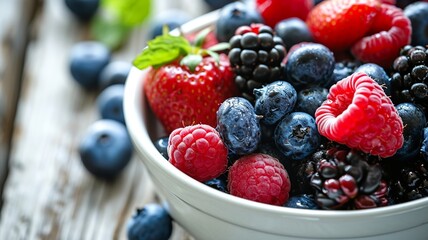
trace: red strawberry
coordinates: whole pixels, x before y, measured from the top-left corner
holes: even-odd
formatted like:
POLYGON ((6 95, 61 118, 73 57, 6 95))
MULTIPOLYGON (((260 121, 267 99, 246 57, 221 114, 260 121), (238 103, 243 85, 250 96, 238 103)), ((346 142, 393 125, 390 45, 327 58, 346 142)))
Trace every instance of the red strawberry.
POLYGON ((370 29, 375 16, 379 10, 380 4, 378 0, 331 0, 327 1, 324 1, 315 6, 308 15, 306 22, 313 35, 315 41, 324 45, 333 51, 344 51, 349 50, 351 46, 365 36, 370 29))
POLYGON ((314 4, 313 0, 256 0, 256 8, 261 15, 265 23, 271 27, 274 28, 277 23, 284 19, 288 18, 295 17, 305 20, 309 12, 312 8, 314 4))
POLYGON ((412 30, 410 21, 404 14, 402 9, 388 4, 381 4, 380 10, 375 17, 370 30, 371 34, 361 39, 353 45, 351 50, 354 56, 359 60, 363 62, 368 62, 375 63, 385 68, 391 68, 394 59, 398 57, 401 48, 410 43, 412 30))
MULTIPOLYGON (((148 68, 144 81, 144 92, 152 110, 162 124, 166 132, 169 133, 175 129, 189 125, 202 123, 215 127, 216 123, 216 112, 220 104, 226 99, 237 94, 236 87, 234 81, 234 75, 230 67, 228 57, 224 54, 218 55, 211 51, 202 49, 197 46, 191 46, 185 38, 165 34, 149 42, 147 48, 134 60, 134 64, 141 69, 148 68), (208 54, 213 56, 206 56, 208 54)), ((202 44, 203 40, 198 42, 202 44)))
POLYGON ((317 127, 320 134, 333 141, 344 144, 351 148, 356 148, 372 155, 378 155, 381 157, 388 157, 393 155, 403 144, 403 124, 401 119, 391 100, 385 93, 380 85, 374 80, 364 73, 359 72, 351 75, 341 80, 331 87, 326 101, 317 109, 315 114, 317 127))

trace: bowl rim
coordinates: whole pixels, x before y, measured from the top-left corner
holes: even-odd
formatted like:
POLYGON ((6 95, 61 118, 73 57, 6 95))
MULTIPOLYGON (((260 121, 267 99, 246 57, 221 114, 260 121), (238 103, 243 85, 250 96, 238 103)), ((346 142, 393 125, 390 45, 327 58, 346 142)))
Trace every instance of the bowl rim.
MULTIPOLYGON (((370 217, 379 217, 389 215, 398 215, 404 212, 415 211, 428 208, 428 197, 394 205, 370 209, 352 210, 326 210, 300 209, 271 205, 257 202, 241 198, 219 191, 204 184, 190 177, 176 168, 167 161, 159 161, 159 159, 164 159, 154 146, 149 131, 145 126, 147 114, 147 110, 143 105, 147 105, 142 87, 142 80, 145 70, 140 70, 135 67, 132 67, 125 85, 124 106, 125 120, 132 140, 137 151, 141 154, 140 157, 144 164, 148 163, 174 178, 175 181, 183 186, 193 189, 197 192, 207 194, 207 196, 220 202, 231 204, 236 207, 245 208, 257 211, 266 212, 272 214, 279 214, 290 217, 316 219, 324 220, 341 218, 342 219, 360 219, 370 217)), ((171 32, 178 35, 181 32, 186 33, 202 29, 211 25, 218 18, 218 10, 196 18, 183 25, 179 30, 176 29, 171 32)), ((188 203, 193 201, 183 196, 178 196, 174 192, 173 194, 188 203)))

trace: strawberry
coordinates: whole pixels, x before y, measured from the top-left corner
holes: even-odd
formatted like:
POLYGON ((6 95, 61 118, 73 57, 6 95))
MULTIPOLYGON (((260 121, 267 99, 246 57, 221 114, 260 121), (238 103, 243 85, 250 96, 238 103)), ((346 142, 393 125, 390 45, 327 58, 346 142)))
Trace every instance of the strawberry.
POLYGON ((181 36, 172 36, 165 31, 163 35, 158 37, 153 40, 148 42, 148 47, 143 50, 134 60, 133 64, 138 68, 148 70, 145 74, 143 88, 146 97, 150 107, 163 126, 166 132, 169 133, 178 128, 194 124, 205 124, 215 127, 216 123, 216 112, 219 106, 224 100, 237 94, 237 90, 234 81, 234 75, 231 69, 227 55, 223 54, 218 54, 214 52, 215 48, 223 51, 222 45, 216 45, 207 50, 200 47, 204 41, 202 36, 206 36, 209 33, 206 31, 197 37, 195 46, 191 45, 188 40, 181 36))
POLYGON ((303 21, 306 20, 307 15, 314 5, 313 0, 256 0, 256 8, 262 17, 265 23, 266 24, 271 27, 274 28, 277 23, 284 19, 295 17, 302 19, 303 21))
POLYGON ((306 20, 308 27, 312 33, 315 41, 324 45, 334 52, 347 51, 356 42, 365 36, 369 31, 372 23, 380 7, 380 2, 377 0, 331 0, 327 1, 324 1, 315 6, 309 13, 306 20))

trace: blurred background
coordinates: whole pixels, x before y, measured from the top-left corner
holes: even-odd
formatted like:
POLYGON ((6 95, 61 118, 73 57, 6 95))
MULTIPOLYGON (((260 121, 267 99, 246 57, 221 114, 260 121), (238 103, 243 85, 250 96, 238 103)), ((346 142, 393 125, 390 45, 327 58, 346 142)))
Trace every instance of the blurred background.
MULTIPOLYGON (((157 201, 151 182, 147 177, 143 165, 134 155, 119 175, 112 180, 99 178, 87 170, 80 159, 78 148, 89 126, 103 117, 96 100, 107 86, 124 80, 119 76, 148 42, 159 30, 160 23, 178 24, 213 10, 230 1, 176 0, 105 0, 97 1, 85 0, 0 0, 0 187, 2 195, 1 202, 0 239, 126 239, 126 223, 136 209, 148 203, 157 201), (71 62, 92 58, 103 58, 106 64, 121 62, 124 67, 114 73, 106 73, 104 86, 88 87, 71 74, 71 62), (88 41, 102 47, 91 54, 82 52, 89 51, 88 41)), ((192 239, 178 225, 170 239, 192 239)))

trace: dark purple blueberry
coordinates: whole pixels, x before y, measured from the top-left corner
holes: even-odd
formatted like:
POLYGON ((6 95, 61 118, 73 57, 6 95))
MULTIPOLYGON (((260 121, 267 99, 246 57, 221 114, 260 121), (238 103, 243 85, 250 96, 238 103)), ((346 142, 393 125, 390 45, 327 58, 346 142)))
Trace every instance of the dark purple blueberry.
POLYGON ((231 3, 237 1, 235 0, 204 0, 205 3, 209 6, 210 10, 214 10, 219 9, 231 3))
POLYGON ((172 234, 173 228, 173 222, 172 218, 169 213, 165 207, 159 204, 155 203, 148 203, 143 208, 137 209, 132 217, 127 224, 127 240, 168 240, 172 234))
POLYGON ((382 67, 376 64, 372 63, 366 63, 356 68, 354 72, 361 72, 365 73, 379 84, 383 89, 386 94, 386 95, 390 96, 391 92, 391 89, 390 78, 382 67))
POLYGON ((423 158, 424 158, 427 163, 428 163, 428 127, 425 127, 423 133, 423 140, 421 148, 421 154, 423 158))
POLYGON ((121 84, 117 84, 106 88, 101 92, 97 98, 97 105, 101 118, 105 119, 109 119, 117 121, 125 125, 125 121, 123 109, 124 87, 125 86, 121 84))
POLYGON ((130 71, 133 65, 129 62, 123 61, 112 61, 104 67, 100 74, 99 83, 100 89, 104 89, 112 85, 117 84, 125 84, 127 78, 130 71))
POLYGON ((284 206, 286 207, 302 209, 319 209, 319 207, 315 201, 314 197, 313 195, 303 194, 302 195, 298 195, 290 197, 284 206))
POLYGON ((276 81, 258 89, 254 89, 255 101, 255 110, 256 114, 262 116, 260 121, 265 124, 269 125, 273 125, 286 115, 292 111, 295 105, 297 97, 296 91, 292 85, 285 81, 276 81))
POLYGON ((327 99, 328 91, 326 88, 318 87, 310 87, 312 88, 307 88, 299 91, 297 95, 297 101, 295 107, 295 111, 305 112, 309 114, 313 117, 315 117, 315 112, 318 107, 320 107, 323 102, 327 99))
POLYGON ((150 23, 149 37, 152 39, 163 34, 163 28, 165 25, 168 26, 169 30, 172 30, 177 28, 184 24, 192 19, 188 12, 185 11, 180 9, 169 9, 160 12, 156 14, 152 21, 150 23))
POLYGON ((167 149, 169 138, 167 135, 166 137, 162 137, 155 140, 153 143, 155 147, 163 157, 167 160, 169 159, 169 158, 168 154, 167 149))
POLYGON ((110 62, 111 58, 111 54, 110 50, 107 46, 100 42, 92 41, 86 41, 77 43, 73 46, 70 52, 70 56, 69 63, 70 72, 74 80, 83 87, 87 89, 92 89, 98 87, 100 74, 104 67, 110 62))
POLYGON ((324 87, 329 88, 334 84, 343 79, 349 76, 354 73, 355 69, 361 64, 357 62, 350 60, 345 60, 337 62, 336 62, 332 76, 330 80, 324 87))
POLYGON ((421 146, 423 135, 423 130, 426 125, 427 120, 421 108, 416 105, 412 103, 402 103, 395 106, 401 119, 402 119, 404 128, 403 133, 404 140, 403 145, 396 153, 392 158, 401 161, 408 161, 416 158, 419 153, 421 146))
POLYGON ((287 76, 287 80, 297 89, 307 88, 313 86, 323 86, 329 83, 335 67, 335 61, 333 53, 325 46, 317 43, 307 43, 302 45, 295 50, 289 53, 289 55, 285 65, 285 73, 287 76))
POLYGON ((229 42, 229 41, 235 33, 236 29, 241 26, 245 25, 249 25, 252 23, 262 23, 263 21, 260 14, 256 10, 256 9, 242 2, 239 1, 228 4, 221 8, 218 19, 215 23, 216 27, 215 32, 216 37, 219 42, 229 42))
POLYGON ((428 44, 428 6, 428 2, 419 1, 408 5, 404 8, 404 15, 410 19, 412 28, 411 44, 416 46, 417 45, 424 46, 428 44))
POLYGON ((256 115, 253 105, 246 99, 241 97, 231 97, 233 98, 226 99, 220 106, 217 112, 217 124, 216 128, 228 149, 230 153, 240 155, 248 154, 256 150, 261 138, 259 116, 256 115))
POLYGON ((298 18, 292 17, 294 18, 288 18, 283 20, 276 24, 275 28, 275 32, 282 40, 287 50, 293 46, 298 43, 305 42, 313 42, 312 34, 304 21, 298 18))
POLYGON ((312 154, 319 147, 321 138, 316 126, 314 118, 308 114, 303 112, 292 112, 284 117, 278 124, 275 130, 274 137, 275 143, 278 148, 285 156, 297 161, 302 160, 312 154))
POLYGON ((225 193, 229 192, 227 190, 227 184, 225 180, 221 178, 215 178, 205 182, 204 184, 215 189, 225 193))
POLYGON ((100 0, 65 0, 65 4, 70 11, 79 19, 83 21, 88 21, 94 16, 98 9, 100 4, 100 0))
POLYGON ((101 119, 91 124, 81 139, 79 146, 79 152, 81 160, 86 169, 95 176, 104 179, 112 180, 121 172, 131 159, 133 151, 133 146, 129 135, 125 126, 117 121, 105 119, 101 119))

